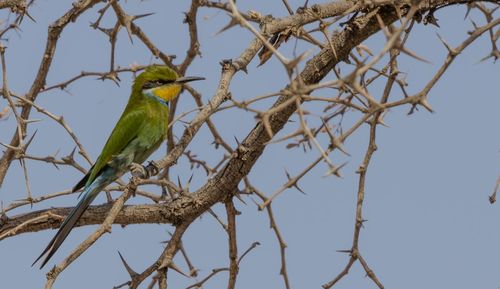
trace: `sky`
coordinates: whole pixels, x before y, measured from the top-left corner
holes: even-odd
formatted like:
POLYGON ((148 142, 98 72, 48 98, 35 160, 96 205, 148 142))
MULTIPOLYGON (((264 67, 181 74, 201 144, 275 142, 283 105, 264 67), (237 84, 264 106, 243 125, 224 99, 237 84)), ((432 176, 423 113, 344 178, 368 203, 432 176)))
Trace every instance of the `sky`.
MULTIPOLYGON (((497 123, 500 71, 491 60, 479 62, 492 49, 489 39, 483 36, 460 55, 429 95, 429 101, 435 112, 430 114, 424 108, 408 116, 409 107, 392 108, 385 117, 386 126, 378 128, 377 147, 368 172, 364 216, 367 220, 361 232, 360 251, 385 287, 405 289, 470 288, 487 289, 500 287, 500 211, 497 204, 490 205, 488 200, 500 171, 500 140, 497 123)), ((342 170, 343 178, 323 177, 328 168, 324 163, 315 168, 299 184, 306 194, 288 189, 273 202, 273 209, 287 246, 287 266, 292 288, 318 288, 335 277, 345 266, 349 256, 336 251, 351 248, 358 177, 356 173, 366 150, 368 129, 366 125, 346 141, 345 147, 351 156, 335 153, 330 157, 335 164, 348 163, 342 170)), ((174 228, 167 225, 132 225, 124 228, 116 226, 62 273, 53 288, 111 288, 129 280, 118 256, 118 250, 138 273, 157 259, 174 228)), ((70 85, 66 91, 56 90, 38 95, 37 103, 57 115, 62 115, 77 135, 94 161, 127 102, 133 75, 124 72, 119 86, 111 82, 87 78, 70 85)), ((255 241, 260 243, 240 264, 237 288, 285 288, 281 277, 279 248, 265 211, 258 211, 253 201, 259 199, 251 196, 235 205, 242 214, 237 217, 238 246, 241 253, 255 241)), ((403 55, 399 60, 400 70, 405 72, 409 93, 418 92, 439 68, 448 53, 437 37, 437 32, 453 46, 460 44, 472 28, 470 19, 464 19, 466 7, 448 7, 436 12, 440 27, 417 25, 408 41, 407 47, 431 63, 423 63, 403 55)), ((25 234, 0 241, 0 288, 42 288, 49 268, 59 262, 98 226, 87 226, 73 231, 44 270, 29 266, 55 234, 54 230, 25 234)), ((71 3, 40 0, 29 10, 36 23, 25 18, 18 33, 11 31, 5 40, 9 86, 13 92, 25 93, 31 85, 44 51, 48 25, 70 8, 71 3)), ((85 13, 62 33, 47 80, 48 85, 67 80, 83 71, 106 71, 109 67, 110 44, 105 35, 92 29, 89 24, 97 18, 101 3, 85 13)), ((190 76, 204 76, 207 80, 193 84, 206 102, 214 95, 220 75, 220 60, 238 57, 254 36, 238 27, 216 34, 230 20, 225 12, 202 8, 198 14, 201 54, 186 73, 190 76)), ((182 21, 189 1, 123 1, 123 8, 130 14, 156 13, 137 22, 158 48, 183 60, 188 45, 187 26, 182 21)), ((169 288, 184 288, 202 279, 214 269, 228 266, 226 233, 211 215, 202 215, 186 232, 183 243, 195 267, 199 269, 199 277, 189 279, 174 272, 169 273, 169 288)), ((285 168, 292 175, 297 174, 319 155, 316 150, 286 149, 286 142, 268 146, 248 177, 253 184, 269 195, 287 182, 285 168)), ((257 58, 250 63, 247 74, 240 72, 233 79, 230 90, 234 99, 239 101, 281 90, 288 80, 280 63, 274 58, 259 68, 257 58)), ((75 146, 63 129, 44 115, 34 112, 31 117, 42 120, 29 126, 28 135, 38 132, 28 153, 38 156, 69 154, 75 146)), ((32 192, 36 196, 70 188, 83 176, 72 168, 57 169, 49 164, 27 160, 32 192)), ((254 114, 234 109, 215 114, 212 119, 227 142, 234 147, 255 126, 254 114)), ((124 67, 134 64, 158 63, 137 39, 131 42, 123 29, 117 44, 116 64, 124 67)), ((23 174, 18 162, 14 162, 0 190, 0 200, 4 206, 27 196, 23 174)), ((214 166, 223 155, 223 150, 213 150, 211 133, 204 126, 188 148, 214 166)), ((185 182, 193 175, 191 190, 196 190, 208 180, 202 169, 191 171, 187 159, 181 158, 176 166, 171 168, 172 178, 185 182)), ((237 1, 241 11, 252 9, 279 17, 287 16, 282 1, 237 1)), ((357 262, 336 288, 376 288, 357 262)), ((73 206, 77 201, 75 194, 11 211, 8 216, 56 206, 73 206)), ((8 143, 14 130, 13 116, 0 122, 0 142, 8 143)), ((385 37, 378 33, 364 43, 377 53, 383 46, 385 37)), ((221 273, 205 284, 204 288, 226 287, 227 273, 221 273)), ((180 97, 180 111, 189 111, 197 106, 187 93, 180 97)), ((292 59, 296 43, 293 39, 279 49, 286 56, 292 59)), ((299 126, 296 115, 280 135, 295 131, 299 126)), ((304 108, 321 114, 320 106, 305 103, 304 108)), ((223 205, 217 204, 213 209, 221 218, 225 218, 223 205)), ((318 52, 299 41, 296 50, 318 52)), ((180 121, 173 127, 177 137, 181 135, 184 126, 180 121)), ((112 17, 104 17, 103 26, 112 27, 116 20, 112 17)), ((478 23, 485 23, 481 14, 472 13, 471 18, 478 23)), ((127 202, 134 205, 148 201, 137 196, 127 202)), ((186 263, 178 256, 175 260, 177 265, 187 271, 186 263)), ((260 110, 269 107, 273 99, 256 105, 260 110)), ((150 158, 159 160, 166 149, 162 148, 150 158)), ((94 203, 104 203, 105 197, 100 195, 94 203)), ((296 9, 302 2, 288 1, 296 9)), ((88 169, 88 165, 78 155, 77 160, 88 169)), ((1 19, 7 19, 7 11, 1 11, 1 19)), ((0 110, 8 104, 0 99, 0 110)), ((332 96, 331 91, 323 90, 325 96, 332 96)), ((319 120, 310 115, 311 124, 319 120)), ((335 76, 329 75, 324 80, 333 80, 335 76)), ((347 118, 346 125, 356 120, 347 118)), ((194 117, 193 113, 186 117, 186 121, 194 117)), ((395 92, 394 99, 402 96, 395 92)))

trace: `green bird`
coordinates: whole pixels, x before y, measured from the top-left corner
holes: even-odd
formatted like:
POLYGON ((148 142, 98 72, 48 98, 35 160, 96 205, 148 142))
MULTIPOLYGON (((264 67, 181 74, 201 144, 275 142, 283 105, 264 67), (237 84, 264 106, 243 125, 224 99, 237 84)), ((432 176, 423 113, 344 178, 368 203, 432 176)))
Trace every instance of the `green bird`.
MULTIPOLYGON (((165 139, 168 128, 169 101, 178 96, 182 89, 183 84, 192 81, 203 80, 203 77, 179 77, 176 72, 166 66, 155 65, 149 67, 135 78, 128 103, 125 109, 103 148, 101 153, 97 160, 86 175, 71 190, 75 192, 83 188, 80 200, 77 205, 64 220, 56 234, 41 254, 34 262, 32 266, 45 255, 46 255, 39 269, 44 267, 60 246, 91 203, 104 188, 129 170, 131 166, 137 168, 138 164, 143 163, 160 145, 165 139)), ((141 169, 145 168, 139 165, 141 169)))

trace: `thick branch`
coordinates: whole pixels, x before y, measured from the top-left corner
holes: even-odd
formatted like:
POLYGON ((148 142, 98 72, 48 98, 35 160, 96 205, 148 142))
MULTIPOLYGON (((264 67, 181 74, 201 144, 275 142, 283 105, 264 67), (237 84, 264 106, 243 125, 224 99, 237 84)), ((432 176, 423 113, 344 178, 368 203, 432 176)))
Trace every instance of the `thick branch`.
MULTIPOLYGON (((262 153, 270 137, 260 121, 234 152, 226 167, 196 192, 190 195, 181 197, 168 204, 125 206, 115 220, 114 224, 165 223, 178 224, 187 219, 195 218, 205 212, 214 204, 222 200, 231 192, 235 190, 242 178, 246 176, 262 153)), ((338 58, 334 58, 334 54, 328 45, 309 61, 299 76, 305 84, 312 84, 317 83, 327 75, 340 59, 345 59, 351 50, 381 28, 376 19, 365 15, 357 18, 344 31, 334 35, 331 42, 338 58)), ((0 219, 0 235, 28 221, 46 214, 48 220, 30 222, 24 226, 17 229, 15 234, 30 232, 59 227, 62 218, 69 212, 69 208, 59 208, 30 213, 10 219, 6 218, 0 219)), ((276 112, 269 117, 269 124, 274 134, 281 130, 296 109, 296 103, 288 100, 293 96, 288 94, 280 97, 273 107, 288 103, 284 108, 276 112)), ((206 107, 199 116, 192 124, 193 129, 187 131, 176 147, 179 152, 174 151, 165 159, 160 162, 162 166, 175 162, 177 153, 180 155, 203 122, 210 115, 210 109, 206 107)), ((79 226, 102 223, 111 205, 91 206, 78 223, 79 226)), ((218 94, 215 98, 221 102, 227 92, 228 83, 237 68, 226 66, 227 70, 223 72, 218 94)), ((398 19, 396 12, 392 7, 381 7, 379 14, 387 26, 398 19)), ((254 55, 255 47, 251 44, 248 54, 244 53, 240 59, 244 59, 243 64, 248 63, 250 58, 254 55)), ((439 1, 436 5, 444 4, 439 1)))

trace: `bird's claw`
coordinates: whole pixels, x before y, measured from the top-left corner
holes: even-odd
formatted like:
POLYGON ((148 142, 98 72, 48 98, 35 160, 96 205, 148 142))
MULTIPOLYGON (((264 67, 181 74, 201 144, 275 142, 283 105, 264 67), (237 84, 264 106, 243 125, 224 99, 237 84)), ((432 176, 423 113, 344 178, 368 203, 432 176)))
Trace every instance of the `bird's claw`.
POLYGON ((153 160, 151 160, 146 167, 147 172, 148 170, 149 177, 157 175, 159 173, 160 169, 157 163, 153 160))
POLYGON ((149 173, 145 166, 142 165, 137 163, 132 163, 130 166, 130 170, 133 177, 136 177, 141 179, 145 179, 149 177, 149 173))

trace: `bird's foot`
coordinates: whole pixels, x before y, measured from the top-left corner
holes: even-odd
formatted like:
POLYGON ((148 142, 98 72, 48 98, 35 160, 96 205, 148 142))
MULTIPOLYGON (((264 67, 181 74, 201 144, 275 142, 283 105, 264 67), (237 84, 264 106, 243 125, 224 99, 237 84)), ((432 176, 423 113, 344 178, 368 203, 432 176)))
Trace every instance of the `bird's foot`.
POLYGON ((132 163, 129 168, 133 177, 136 177, 142 179, 146 179, 150 178, 150 177, 158 174, 160 170, 158 166, 154 161, 150 161, 147 166, 144 166, 140 164, 136 163, 132 163))
POLYGON ((136 177, 141 179, 145 179, 149 178, 149 173, 146 167, 140 164, 136 163, 132 163, 130 166, 130 170, 133 177, 136 177))
POLYGON ((148 170, 149 177, 156 175, 159 173, 160 169, 158 165, 155 161, 151 160, 146 167, 147 172, 148 170))

